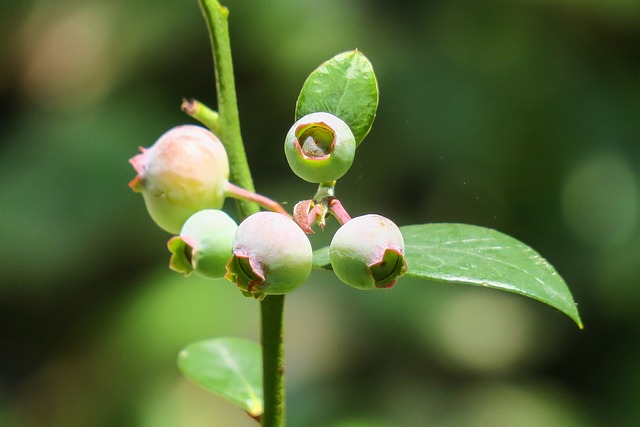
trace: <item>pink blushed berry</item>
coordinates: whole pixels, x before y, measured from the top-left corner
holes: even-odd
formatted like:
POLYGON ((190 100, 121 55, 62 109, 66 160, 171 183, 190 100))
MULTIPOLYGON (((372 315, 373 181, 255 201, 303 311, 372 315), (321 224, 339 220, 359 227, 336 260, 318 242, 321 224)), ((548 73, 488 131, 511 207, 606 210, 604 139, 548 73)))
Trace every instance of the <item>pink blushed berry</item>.
POLYGON ((306 281, 311 272, 313 255, 311 245, 306 235, 298 225, 291 219, 279 213, 269 212, 259 212, 248 217, 238 226, 233 243, 233 254, 227 266, 226 278, 237 285, 245 294, 260 299, 269 294, 285 294, 298 287, 306 281))
POLYGON ((208 208, 218 209, 222 207, 225 197, 225 187, 229 174, 228 159, 223 145, 215 135, 203 127, 192 125, 184 125, 173 128, 165 133, 149 148, 141 148, 142 153, 136 155, 129 160, 138 175, 128 184, 134 191, 142 193, 148 211, 153 220, 163 229, 173 234, 178 234, 185 221, 196 212, 208 208))

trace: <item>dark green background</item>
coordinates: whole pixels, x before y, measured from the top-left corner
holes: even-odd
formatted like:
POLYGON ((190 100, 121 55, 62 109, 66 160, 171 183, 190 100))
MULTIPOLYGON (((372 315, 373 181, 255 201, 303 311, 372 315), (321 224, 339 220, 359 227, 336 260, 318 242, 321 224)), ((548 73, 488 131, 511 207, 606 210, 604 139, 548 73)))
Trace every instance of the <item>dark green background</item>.
MULTIPOLYGON (((375 212, 390 216, 400 225, 428 222, 462 222, 495 228, 528 243, 552 262, 570 284, 586 328, 580 332, 567 317, 533 300, 489 290, 402 280, 389 292, 360 292, 341 284, 330 273, 315 272, 309 284, 287 297, 287 359, 290 425, 307 427, 402 426, 636 426, 640 424, 639 340, 640 310, 640 3, 635 0, 343 1, 228 1, 243 134, 258 190, 291 208, 296 201, 310 197, 316 189, 292 175, 283 156, 283 138, 293 121, 296 95, 310 71, 338 52, 358 48, 373 62, 381 92, 378 116, 351 169, 338 185, 338 195, 352 215, 375 212)), ((151 223, 140 197, 126 186, 135 174, 126 160, 172 126, 193 121, 179 111, 181 97, 195 97, 215 107, 214 81, 207 33, 196 1, 160 0, 0 1, 0 425, 16 427, 253 426, 238 409, 182 380, 174 363, 178 350, 192 340, 214 336, 258 337, 257 303, 240 295, 228 282, 186 279, 168 270, 167 235, 151 223)), ((313 241, 316 246, 327 242, 335 225, 313 241)))

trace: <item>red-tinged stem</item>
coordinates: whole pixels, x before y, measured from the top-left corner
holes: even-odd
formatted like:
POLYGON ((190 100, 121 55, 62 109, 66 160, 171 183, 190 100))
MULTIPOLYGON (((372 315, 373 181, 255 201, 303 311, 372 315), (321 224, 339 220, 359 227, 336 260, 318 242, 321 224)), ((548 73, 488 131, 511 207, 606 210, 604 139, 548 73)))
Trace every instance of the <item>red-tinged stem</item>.
POLYGON ((338 199, 332 197, 329 202, 329 211, 338 221, 342 225, 346 223, 347 221, 351 220, 351 217, 338 199))
POLYGON ((290 218, 291 216, 279 203, 262 195, 245 189, 228 182, 225 184, 225 193, 227 196, 242 200, 254 202, 266 209, 275 212, 280 213, 290 218))

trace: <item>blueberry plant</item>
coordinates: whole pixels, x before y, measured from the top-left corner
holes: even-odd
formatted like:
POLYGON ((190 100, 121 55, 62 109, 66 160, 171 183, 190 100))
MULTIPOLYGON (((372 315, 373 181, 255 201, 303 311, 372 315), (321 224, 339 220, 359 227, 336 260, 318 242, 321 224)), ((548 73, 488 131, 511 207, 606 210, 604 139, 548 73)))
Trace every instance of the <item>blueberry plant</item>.
POLYGON ((497 231, 472 225, 447 223, 398 226, 391 220, 375 213, 352 217, 335 196, 336 181, 347 173, 373 123, 378 103, 378 85, 370 61, 358 50, 341 53, 320 65, 305 81, 296 103, 295 120, 284 140, 284 154, 292 171, 301 179, 319 186, 312 198, 299 201, 290 213, 268 197, 255 193, 241 138, 228 31, 228 10, 215 0, 199 0, 210 34, 214 56, 217 96, 217 112, 195 100, 183 101, 182 110, 205 126, 185 125, 173 128, 129 161, 137 173, 129 187, 142 194, 151 218, 163 229, 174 235, 168 242, 171 269, 187 275, 193 272, 208 278, 225 279, 238 287, 240 294, 260 302, 261 344, 237 338, 215 338, 189 344, 178 354, 178 366, 185 376, 207 389, 234 402, 265 427, 285 426, 283 346, 283 315, 285 294, 305 284, 313 268, 333 271, 339 280, 359 290, 391 289, 403 275, 440 282, 481 286, 518 293, 538 300, 566 313, 582 329, 580 317, 568 287, 550 264, 530 247, 497 231), (328 247, 313 249, 307 236, 334 218, 340 225, 328 247), (237 222, 221 209, 227 196, 237 199, 237 222))

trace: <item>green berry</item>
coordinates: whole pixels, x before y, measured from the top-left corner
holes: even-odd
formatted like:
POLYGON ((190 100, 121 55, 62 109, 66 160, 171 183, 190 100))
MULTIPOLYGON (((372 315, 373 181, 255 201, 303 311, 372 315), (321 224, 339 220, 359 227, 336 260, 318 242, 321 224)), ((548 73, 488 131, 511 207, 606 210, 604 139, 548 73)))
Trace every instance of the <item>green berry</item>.
POLYGON ((380 215, 370 214, 351 219, 338 229, 331 242, 329 252, 332 268, 340 280, 349 285, 361 289, 390 288, 395 284, 398 277, 408 271, 404 255, 404 241, 399 228, 390 220, 380 215))
POLYGON ((232 248, 233 254, 227 266, 226 278, 237 285, 245 294, 260 299, 269 294, 284 294, 303 284, 307 279, 311 271, 313 255, 311 245, 307 237, 300 227, 291 219, 281 214, 272 212, 260 212, 250 216, 241 223, 236 232, 232 248))
POLYGON ((163 229, 173 234, 178 234, 186 220, 197 211, 210 208, 217 209, 222 207, 225 197, 225 186, 229 176, 229 163, 224 146, 214 134, 202 127, 193 125, 184 125, 173 128, 165 133, 149 148, 141 148, 142 153, 131 158, 130 162, 138 175, 128 184, 134 191, 142 193, 148 211, 153 220, 163 229))
POLYGON ((285 153, 288 163, 295 174, 306 181, 314 183, 324 183, 336 180, 344 175, 350 168, 355 156, 356 143, 354 135, 348 125, 341 119, 331 114, 323 112, 319 112, 304 116, 291 127, 285 139, 285 153))
POLYGON ((169 239, 168 248, 172 254, 170 262, 171 269, 188 275, 192 272, 208 278, 223 278, 226 272, 226 265, 232 255, 232 243, 238 226, 232 218, 224 212, 216 209, 206 209, 196 213, 187 220, 180 231, 180 235, 169 239))

